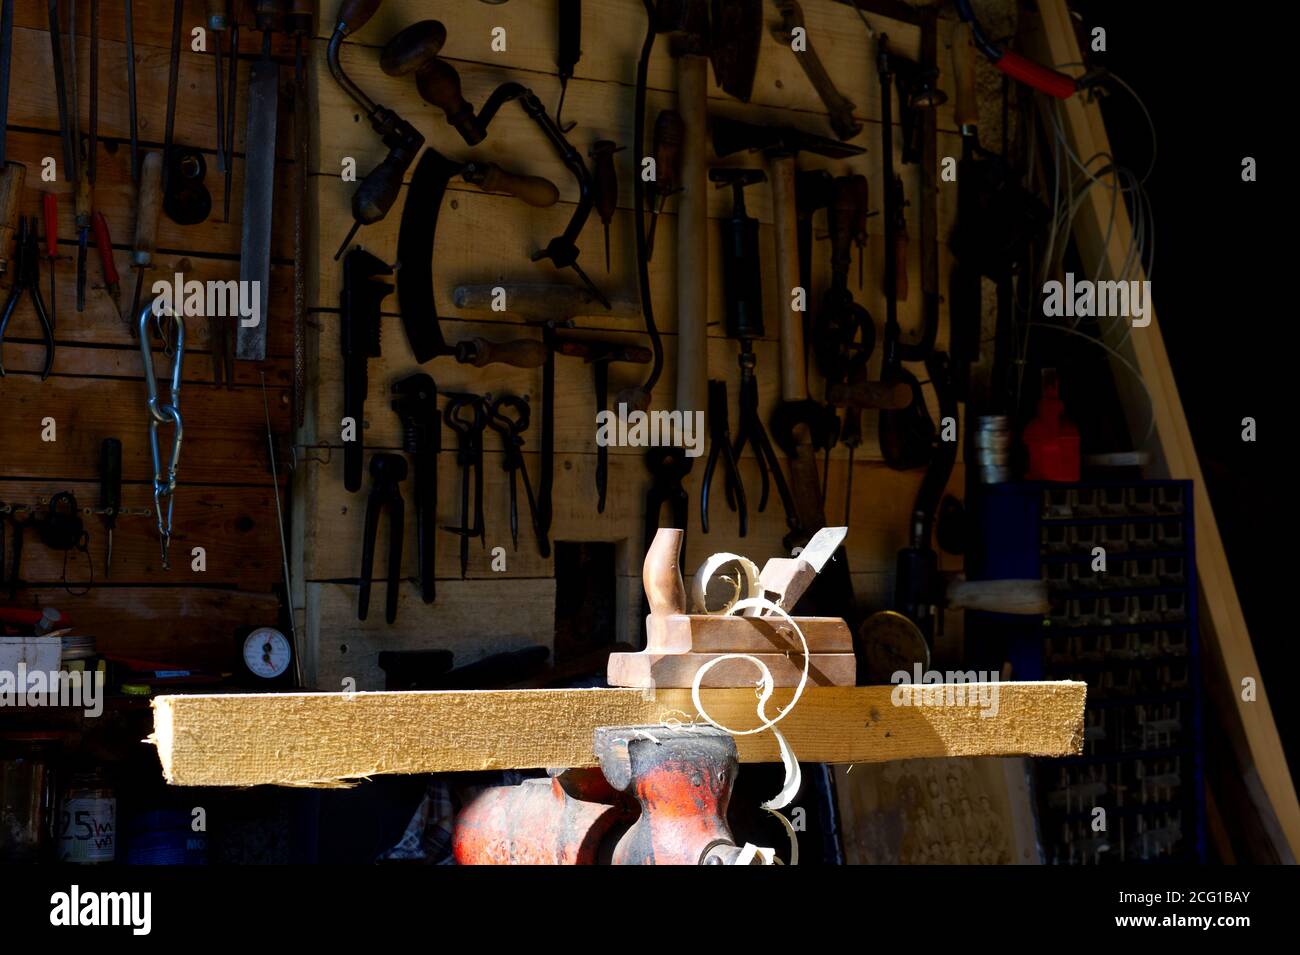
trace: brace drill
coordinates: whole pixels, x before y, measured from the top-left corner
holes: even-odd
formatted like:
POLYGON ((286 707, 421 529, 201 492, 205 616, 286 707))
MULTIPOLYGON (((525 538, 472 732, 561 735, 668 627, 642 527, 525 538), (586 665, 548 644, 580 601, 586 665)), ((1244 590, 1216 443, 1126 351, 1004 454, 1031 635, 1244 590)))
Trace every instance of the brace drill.
POLYGON ((175 330, 175 343, 170 385, 170 402, 163 403, 159 397, 148 325, 154 314, 155 301, 145 305, 138 317, 139 340, 147 390, 147 405, 150 416, 150 442, 154 473, 154 497, 160 543, 162 568, 169 571, 168 551, 172 532, 172 522, 177 475, 183 439, 183 424, 179 403, 185 342, 185 329, 183 315, 169 316, 175 330), (173 426, 172 450, 169 464, 164 472, 159 442, 159 425, 173 426))

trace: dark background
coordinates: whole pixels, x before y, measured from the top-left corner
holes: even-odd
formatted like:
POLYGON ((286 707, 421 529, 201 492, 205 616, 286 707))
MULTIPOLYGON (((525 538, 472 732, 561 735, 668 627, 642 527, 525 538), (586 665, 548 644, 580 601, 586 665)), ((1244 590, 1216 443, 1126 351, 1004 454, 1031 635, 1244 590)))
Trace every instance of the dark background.
MULTIPOLYGON (((1288 172, 1281 148, 1287 120, 1278 108, 1282 65, 1289 60, 1282 43, 1292 32, 1291 18, 1277 18, 1285 5, 1245 8, 1246 16, 1207 19, 1204 7, 1177 4, 1074 0, 1087 28, 1106 28, 1108 52, 1090 57, 1122 77, 1144 100, 1159 133, 1157 165, 1147 186, 1157 224, 1152 292, 1160 324, 1274 714, 1293 775, 1300 764, 1297 699, 1286 687, 1300 660, 1294 624, 1284 614, 1296 523, 1294 480, 1290 478, 1292 425, 1288 382, 1294 379, 1294 299, 1287 294, 1297 270, 1287 259, 1295 239, 1284 229, 1295 195, 1285 189, 1288 172), (1246 155, 1256 158, 1258 181, 1243 183, 1240 164, 1246 155), (1241 419, 1250 415, 1257 421, 1257 442, 1241 441, 1241 419)), ((1104 107, 1112 145, 1120 162, 1141 171, 1150 160, 1150 137, 1140 112, 1123 92, 1110 96, 1104 107)))

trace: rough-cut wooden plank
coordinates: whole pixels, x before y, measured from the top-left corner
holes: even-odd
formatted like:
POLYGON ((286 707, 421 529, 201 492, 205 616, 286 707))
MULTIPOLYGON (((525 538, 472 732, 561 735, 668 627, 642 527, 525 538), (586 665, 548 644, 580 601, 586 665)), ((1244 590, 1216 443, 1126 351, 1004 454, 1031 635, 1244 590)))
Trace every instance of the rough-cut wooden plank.
MULTIPOLYGON (((267 590, 280 572, 279 544, 273 520, 265 517, 275 512, 268 475, 263 487, 183 486, 176 497, 172 554, 185 556, 174 560, 170 572, 161 571, 155 518, 131 515, 119 516, 115 526, 112 576, 106 581, 102 569, 107 536, 99 516, 83 516, 96 584, 145 584, 234 585, 250 590, 267 590), (206 554, 206 570, 202 573, 191 570, 190 549, 202 545, 206 554)), ((0 481, 0 500, 35 504, 39 496, 48 499, 53 493, 71 491, 82 508, 99 506, 99 482, 0 481)), ((64 577, 64 554, 43 547, 32 532, 25 539, 21 567, 22 580, 32 584, 57 583, 64 577)), ((154 508, 152 484, 124 483, 121 502, 127 509, 154 508)), ((90 583, 86 555, 72 553, 65 566, 70 588, 90 583)))
MULTIPOLYGON (((58 344, 56 354, 56 366, 51 376, 94 377, 141 379, 142 363, 138 348, 123 347, 111 348, 58 344)), ((6 374, 39 375, 44 363, 45 351, 43 342, 24 341, 13 342, 6 340, 4 352, 6 374)), ((259 372, 265 372, 268 391, 282 391, 290 386, 291 370, 287 364, 268 366, 238 361, 235 365, 235 382, 240 386, 260 388, 259 372)), ((183 391, 190 388, 213 387, 213 362, 210 352, 192 350, 188 342, 184 370, 183 391)), ((196 328, 194 349, 208 347, 206 321, 196 328)))
POLYGON ((491 654, 536 645, 553 646, 555 582, 552 578, 506 582, 453 580, 438 582, 437 602, 432 608, 422 604, 417 585, 402 584, 396 624, 386 625, 383 612, 387 584, 374 585, 368 621, 356 620, 357 592, 356 586, 307 583, 308 617, 313 631, 320 634, 318 654, 308 675, 310 684, 330 691, 341 687, 345 679, 352 678, 358 690, 384 688, 384 674, 378 663, 379 651, 442 649, 453 651, 457 667, 491 654), (502 588, 508 588, 511 607, 521 608, 510 616, 513 626, 497 625, 486 636, 481 625, 485 605, 506 598, 502 588))
MULTIPOLYGON (((594 728, 688 720, 695 713, 688 690, 662 690, 652 695, 639 690, 557 690, 161 696, 154 701, 154 734, 165 778, 174 785, 327 785, 379 774, 522 768, 594 766, 592 742, 594 728)), ((842 763, 948 756, 1030 755, 1065 756, 1080 752, 1086 685, 1077 682, 999 683, 997 715, 987 716, 976 706, 894 706, 890 687, 809 688, 779 726, 796 754, 803 761, 842 763)), ((741 730, 757 724, 753 689, 705 690, 702 699, 712 718, 741 730)), ((770 732, 736 737, 740 758, 746 762, 780 761, 777 745, 770 732)), ((790 698, 790 691, 778 690, 768 708, 773 713, 790 698)))
MULTIPOLYGON (((1237 594, 1158 322, 1153 311, 1148 327, 1130 329, 1121 322, 1113 323, 1110 339, 1126 361, 1138 369, 1150 393, 1155 429, 1148 447, 1156 461, 1153 473, 1193 480, 1196 530, 1196 557, 1202 614, 1200 618, 1212 657, 1213 672, 1227 678, 1219 686, 1225 706, 1230 698, 1242 725, 1247 751, 1240 754, 1244 765, 1254 764, 1294 855, 1300 852, 1300 807, 1237 594), (1245 677, 1256 681, 1257 696, 1245 702, 1238 688, 1245 677)), ((1140 266, 1123 276, 1132 225, 1123 202, 1112 211, 1107 189, 1089 190, 1074 220, 1074 236, 1085 263, 1105 262, 1100 279, 1145 279, 1140 266)), ((1061 103, 1064 126, 1076 155, 1087 157, 1100 171, 1112 153, 1099 105, 1077 96, 1061 103)), ((1055 63, 1079 63, 1081 57, 1065 0, 1038 0, 1042 22, 1041 43, 1055 63)), ((1130 389, 1125 405, 1134 439, 1141 442, 1147 427, 1147 403, 1123 366, 1115 364, 1115 378, 1120 387, 1130 389)))
POLYGON ((56 607, 79 632, 95 636, 99 652, 186 666, 204 667, 222 671, 233 671, 238 662, 238 644, 234 636, 239 629, 276 625, 279 613, 279 599, 270 593, 257 594, 217 588, 189 587, 96 587, 84 594, 69 594, 60 586, 19 589, 14 605, 56 607))

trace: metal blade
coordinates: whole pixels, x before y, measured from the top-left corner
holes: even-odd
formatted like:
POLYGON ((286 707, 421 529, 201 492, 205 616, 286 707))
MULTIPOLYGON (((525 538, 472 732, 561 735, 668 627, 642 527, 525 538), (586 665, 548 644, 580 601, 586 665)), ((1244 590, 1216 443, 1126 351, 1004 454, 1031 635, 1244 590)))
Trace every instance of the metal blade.
POLYGON ((266 356, 272 211, 275 204, 274 181, 279 83, 279 66, 270 58, 268 46, 264 43, 263 56, 252 65, 248 87, 245 169, 240 268, 240 283, 259 282, 259 324, 246 328, 241 320, 238 328, 236 355, 239 360, 262 361, 266 356))

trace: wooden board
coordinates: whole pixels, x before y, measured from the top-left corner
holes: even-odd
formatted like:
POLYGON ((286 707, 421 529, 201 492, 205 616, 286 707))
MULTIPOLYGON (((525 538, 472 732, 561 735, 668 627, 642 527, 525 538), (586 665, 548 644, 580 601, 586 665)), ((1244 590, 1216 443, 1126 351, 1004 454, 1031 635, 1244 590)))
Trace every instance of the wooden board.
MULTIPOLYGON (((595 728, 688 720, 694 713, 689 691, 555 690, 161 696, 154 701, 154 741, 168 782, 175 785, 328 785, 386 773, 419 773, 497 769, 595 766, 592 741, 595 728)), ((1013 755, 1066 756, 1081 752, 1085 685, 1077 682, 1000 683, 997 715, 988 718, 970 706, 893 706, 890 687, 810 688, 779 726, 799 759, 811 762, 855 763, 942 756, 1013 755)), ((712 718, 739 730, 755 724, 753 689, 706 690, 701 697, 712 718)), ((741 761, 780 761, 772 733, 736 737, 741 761)), ((770 712, 789 699, 788 691, 777 691, 770 712)))
MULTIPOLYGON (((1239 718, 1243 745, 1242 764, 1255 767, 1293 855, 1300 854, 1300 807, 1257 662, 1158 323, 1153 310, 1148 327, 1127 329, 1114 322, 1112 341, 1127 364, 1138 369, 1151 396, 1150 408, 1156 426, 1145 449, 1153 453, 1152 475, 1193 480, 1196 530, 1196 558, 1201 608, 1200 620, 1210 654, 1211 691, 1222 697, 1224 712, 1234 710, 1239 718), (1258 695, 1250 701, 1243 700, 1239 686, 1244 678, 1254 679, 1258 695)), ((1122 274, 1133 226, 1123 202, 1112 208, 1105 189, 1088 191, 1073 221, 1074 238, 1085 262, 1104 262, 1104 279, 1122 274)), ((1062 103, 1062 120, 1074 152, 1101 168, 1112 153, 1099 105, 1076 96, 1062 103)), ((1037 0, 1042 23, 1039 44, 1053 63, 1078 63, 1082 60, 1065 0, 1037 0)), ((1131 433, 1140 446, 1147 429, 1148 403, 1126 368, 1114 361, 1115 379, 1122 390, 1131 433)), ((1127 277, 1144 280, 1140 265, 1127 277)))

